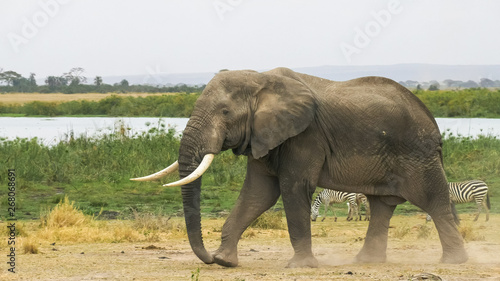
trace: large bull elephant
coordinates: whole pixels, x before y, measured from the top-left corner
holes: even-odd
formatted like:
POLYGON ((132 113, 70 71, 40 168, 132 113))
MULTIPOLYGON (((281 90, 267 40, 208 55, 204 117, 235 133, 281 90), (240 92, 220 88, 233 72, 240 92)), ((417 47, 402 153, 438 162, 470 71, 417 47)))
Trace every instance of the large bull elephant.
POLYGON ((298 73, 284 67, 261 73, 250 71, 229 71, 219 73, 210 81, 197 101, 180 143, 178 162, 157 173, 136 180, 154 180, 178 169, 182 180, 166 186, 182 186, 183 205, 189 241, 194 252, 203 262, 231 266, 238 265, 237 245, 241 235, 252 221, 276 203, 280 195, 282 196, 291 242, 295 252, 288 267, 317 267, 318 263, 312 252, 310 222, 311 198, 316 186, 364 194, 368 197, 372 215, 363 247, 356 257, 357 262, 385 262, 389 222, 396 206, 407 200, 433 216, 443 250, 441 261, 447 263, 459 263, 467 261, 467 255, 451 209, 442 158, 442 141, 438 127, 432 115, 420 100, 405 88, 391 80, 378 77, 366 77, 343 82, 338 82, 298 73), (234 153, 248 157, 246 178, 234 208, 223 226, 221 246, 211 254, 205 249, 201 233, 200 206, 201 176, 217 153, 231 148, 234 153))

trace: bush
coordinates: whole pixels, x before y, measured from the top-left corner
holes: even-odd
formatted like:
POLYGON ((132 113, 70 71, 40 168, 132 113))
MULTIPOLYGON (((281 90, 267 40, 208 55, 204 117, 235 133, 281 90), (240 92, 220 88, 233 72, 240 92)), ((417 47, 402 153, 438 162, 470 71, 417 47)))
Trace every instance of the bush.
POLYGON ((78 208, 74 206, 74 202, 72 200, 71 203, 66 195, 64 199, 58 204, 49 212, 41 217, 41 222, 43 226, 50 228, 57 228, 75 226, 79 226, 85 223, 90 221, 91 219, 83 214, 78 208))
POLYGON ((282 220, 283 216, 282 211, 275 211, 271 210, 264 213, 253 222, 251 223, 250 227, 264 229, 285 229, 285 227, 282 220))

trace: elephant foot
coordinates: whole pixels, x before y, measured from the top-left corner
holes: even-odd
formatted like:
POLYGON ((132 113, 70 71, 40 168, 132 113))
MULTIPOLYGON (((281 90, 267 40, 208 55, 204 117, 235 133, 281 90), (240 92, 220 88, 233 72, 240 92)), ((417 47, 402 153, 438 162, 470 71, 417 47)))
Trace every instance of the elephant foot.
POLYGON ((296 254, 295 254, 293 258, 288 262, 287 268, 303 268, 307 267, 312 268, 316 268, 320 265, 319 264, 317 260, 312 254, 305 256, 300 256, 296 254))
POLYGON ((238 265, 238 261, 237 252, 235 251, 228 252, 230 251, 217 250, 212 254, 213 256, 214 262, 222 266, 229 267, 235 267, 238 265))
POLYGON ((356 256, 355 258, 355 262, 360 263, 385 263, 386 261, 386 255, 384 252, 383 254, 377 253, 368 253, 365 251, 361 250, 356 256))
POLYGON ((450 252, 446 253, 445 251, 443 254, 440 261, 441 263, 454 264, 459 264, 464 263, 468 260, 468 256, 464 248, 462 250, 450 252))

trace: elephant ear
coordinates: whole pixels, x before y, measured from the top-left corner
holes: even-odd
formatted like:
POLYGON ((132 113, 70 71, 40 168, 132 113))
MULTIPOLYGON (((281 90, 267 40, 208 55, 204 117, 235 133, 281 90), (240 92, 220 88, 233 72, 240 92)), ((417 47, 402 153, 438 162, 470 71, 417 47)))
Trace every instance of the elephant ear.
POLYGON ((313 119, 316 109, 316 104, 310 89, 300 82, 291 78, 272 75, 270 82, 256 93, 256 108, 254 111, 251 139, 252 156, 257 159, 267 155, 269 151, 273 149, 288 139, 301 133, 309 126, 313 119))

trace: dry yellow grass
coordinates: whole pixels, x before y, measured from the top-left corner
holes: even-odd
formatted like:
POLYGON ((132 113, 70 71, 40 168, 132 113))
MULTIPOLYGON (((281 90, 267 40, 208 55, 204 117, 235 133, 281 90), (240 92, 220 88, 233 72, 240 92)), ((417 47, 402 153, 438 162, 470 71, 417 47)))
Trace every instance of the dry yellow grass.
POLYGON ((0 94, 0 103, 7 104, 23 104, 35 101, 46 102, 50 102, 61 103, 65 102, 78 100, 97 101, 111 96, 116 95, 120 97, 144 97, 149 96, 174 95, 178 93, 124 93, 120 94, 114 93, 88 93, 74 94, 52 93, 47 94, 37 93, 6 93, 4 94, 0 94))
MULTIPOLYGON (((206 265, 193 254, 185 233, 175 229, 162 231, 155 241, 145 239, 144 235, 131 221, 94 221, 78 226, 54 227, 53 231, 66 229, 73 237, 43 237, 43 228, 37 222, 27 222, 25 229, 29 237, 20 237, 20 244, 28 248, 28 253, 18 252, 17 274, 11 274, 6 270, 0 271, 0 280, 91 280, 95 279, 118 280, 189 280, 193 273, 201 280, 423 280, 417 278, 426 274, 433 274, 445 280, 500 280, 500 259, 497 254, 500 249, 500 215, 493 214, 489 222, 472 222, 473 216, 462 216, 462 222, 482 236, 485 240, 474 241, 466 240, 466 246, 470 259, 463 265, 440 264, 439 259, 442 252, 437 233, 433 223, 425 223, 425 216, 393 216, 389 232, 388 263, 364 264, 353 263, 353 258, 362 246, 368 222, 347 222, 343 219, 336 222, 329 218, 323 222, 312 223, 313 251, 320 264, 319 268, 312 269, 306 268, 292 269, 284 268, 294 253, 286 230, 250 228, 251 235, 244 235, 238 246, 240 267, 227 269, 217 265, 206 265), (417 238, 424 227, 428 233, 428 238, 417 238), (112 234, 130 239, 109 240, 112 234), (33 248, 38 249, 38 254, 28 254, 33 248), (399 232, 405 232, 402 237, 399 232)), ((214 250, 220 245, 221 229, 224 219, 204 218, 202 222, 204 241, 208 250, 214 250)), ((174 217, 168 222, 183 223, 182 218, 174 217)), ((5 257, 4 249, 0 248, 0 255, 5 257)))
POLYGON ((45 242, 82 243, 105 243, 151 241, 149 242, 159 241, 171 236, 185 235, 185 227, 180 219, 175 219, 171 221, 167 218, 151 214, 140 214, 136 213, 135 220, 131 221, 126 220, 106 221, 101 221, 92 216, 84 215, 82 211, 77 208, 66 196, 61 202, 41 216, 40 223, 26 223, 24 233, 22 240, 27 241, 33 240, 45 242))

